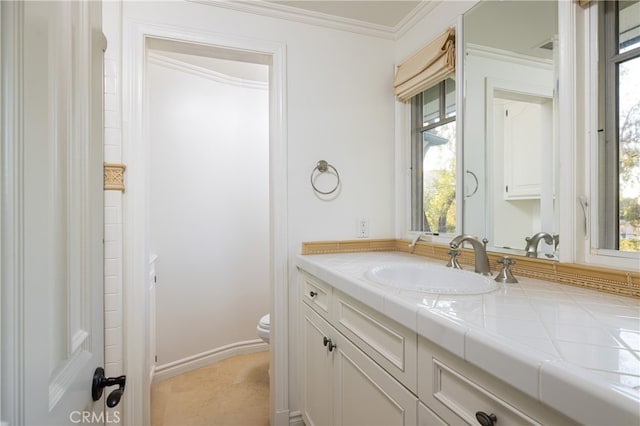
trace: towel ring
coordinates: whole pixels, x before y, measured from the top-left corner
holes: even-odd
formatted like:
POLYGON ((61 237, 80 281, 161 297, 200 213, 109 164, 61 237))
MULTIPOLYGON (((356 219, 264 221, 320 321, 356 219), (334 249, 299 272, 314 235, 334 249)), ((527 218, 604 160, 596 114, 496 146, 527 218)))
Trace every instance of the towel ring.
POLYGON ((340 179, 339 174, 336 168, 324 160, 317 161, 316 167, 312 171, 310 177, 310 181, 313 188, 316 192, 323 195, 327 195, 331 194, 337 190, 340 184, 340 179), (316 171, 321 174, 329 171, 330 168, 335 174, 337 179, 336 184, 332 190, 328 191, 322 191, 317 188, 314 183, 314 176, 316 171))

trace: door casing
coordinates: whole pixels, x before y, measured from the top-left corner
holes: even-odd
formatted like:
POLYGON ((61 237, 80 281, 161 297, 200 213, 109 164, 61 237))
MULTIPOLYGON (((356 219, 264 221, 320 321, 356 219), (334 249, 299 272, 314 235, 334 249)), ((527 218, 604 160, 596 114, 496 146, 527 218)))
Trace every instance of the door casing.
POLYGON ((147 137, 145 64, 147 40, 151 38, 170 40, 236 51, 240 54, 270 57, 269 105, 269 122, 270 266, 269 280, 272 300, 271 347, 270 416, 272 424, 289 424, 288 393, 289 380, 288 369, 288 267, 287 217, 286 52, 284 44, 259 40, 240 39, 217 33, 198 31, 170 25, 157 25, 124 19, 123 28, 123 117, 128 117, 128 123, 123 123, 123 158, 128 170, 127 189, 123 197, 123 257, 124 347, 124 363, 127 367, 127 382, 125 424, 149 424, 150 394, 148 349, 139 342, 147 342, 145 309, 139 307, 148 307, 149 299, 146 283, 149 272, 149 234, 146 223, 149 212, 148 193, 149 141, 147 137))

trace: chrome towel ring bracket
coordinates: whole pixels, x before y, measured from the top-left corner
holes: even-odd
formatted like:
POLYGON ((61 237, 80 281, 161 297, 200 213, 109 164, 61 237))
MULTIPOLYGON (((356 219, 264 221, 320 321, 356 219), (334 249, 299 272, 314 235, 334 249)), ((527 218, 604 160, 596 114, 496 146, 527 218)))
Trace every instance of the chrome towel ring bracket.
POLYGON ((333 193, 337 190, 340 185, 340 177, 338 172, 336 168, 324 160, 317 161, 316 167, 312 171, 310 177, 310 181, 313 188, 315 192, 324 195, 329 195, 333 193), (319 175, 327 172, 331 172, 335 175, 336 179, 335 186, 331 190, 327 191, 322 191, 317 188, 315 184, 315 180, 319 175))

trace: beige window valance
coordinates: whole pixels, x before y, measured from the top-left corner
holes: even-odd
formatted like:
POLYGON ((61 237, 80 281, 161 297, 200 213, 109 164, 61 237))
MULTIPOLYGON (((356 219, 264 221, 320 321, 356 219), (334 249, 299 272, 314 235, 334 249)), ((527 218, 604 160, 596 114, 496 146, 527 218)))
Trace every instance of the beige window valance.
POLYGON ((450 28, 437 38, 410 57, 398 66, 394 82, 395 93, 397 98, 402 102, 407 102, 412 97, 424 90, 444 80, 455 73, 455 30, 450 28))

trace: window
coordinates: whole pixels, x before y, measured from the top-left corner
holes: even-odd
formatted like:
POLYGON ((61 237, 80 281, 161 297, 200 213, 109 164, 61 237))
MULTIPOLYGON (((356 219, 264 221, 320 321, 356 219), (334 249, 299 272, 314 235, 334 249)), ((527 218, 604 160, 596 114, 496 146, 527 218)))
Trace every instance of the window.
POLYGON ((598 181, 599 248, 632 252, 640 252, 640 1, 607 1, 598 3, 599 34, 598 41, 599 60, 598 155, 599 160, 598 181))
POLYGON ((416 231, 446 233, 455 233, 456 229, 456 103, 455 80, 449 78, 411 98, 412 133, 412 230, 416 231))

